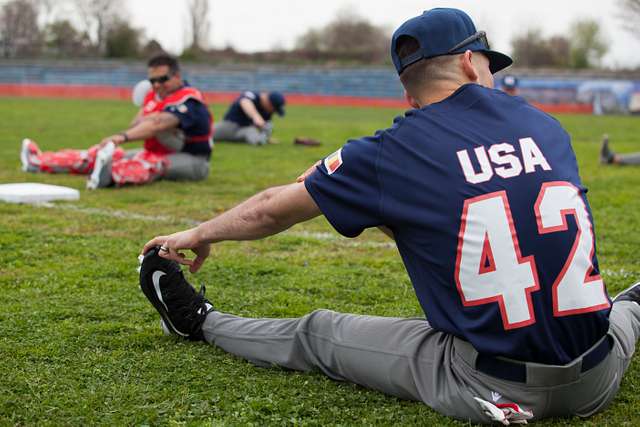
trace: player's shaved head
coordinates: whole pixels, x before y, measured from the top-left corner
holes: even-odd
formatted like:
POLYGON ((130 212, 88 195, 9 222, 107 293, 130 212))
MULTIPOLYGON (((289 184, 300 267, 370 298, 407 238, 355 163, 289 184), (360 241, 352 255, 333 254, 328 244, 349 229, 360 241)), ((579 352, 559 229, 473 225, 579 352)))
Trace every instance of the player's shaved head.
POLYGON ((459 73, 456 63, 457 55, 450 55, 446 56, 441 56, 423 60, 411 65, 404 70, 400 77, 401 82, 409 94, 413 96, 417 96, 422 92, 431 88, 444 81, 453 81, 457 80, 459 73))
MULTIPOLYGON (((400 79, 407 92, 412 96, 417 96, 422 92, 429 89, 443 81, 456 80, 459 72, 455 62, 458 55, 443 55, 435 57, 421 60, 407 67, 400 75, 400 79)), ((418 41, 412 37, 408 36, 401 36, 398 41, 396 50, 399 57, 404 58, 418 51, 420 47, 418 41)))

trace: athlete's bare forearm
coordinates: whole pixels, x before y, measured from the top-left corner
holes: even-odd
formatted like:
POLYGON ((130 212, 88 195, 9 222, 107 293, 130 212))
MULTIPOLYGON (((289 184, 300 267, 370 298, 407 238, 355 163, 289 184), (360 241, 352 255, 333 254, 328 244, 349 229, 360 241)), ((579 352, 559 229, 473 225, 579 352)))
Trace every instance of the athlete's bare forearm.
POLYGON ((170 113, 165 112, 161 112, 150 116, 143 117, 133 126, 124 132, 109 136, 103 139, 100 144, 103 145, 109 142, 113 142, 118 145, 131 141, 142 140, 153 137, 162 131, 175 128, 179 125, 180 121, 177 117, 170 113))
POLYGON ((287 229, 296 223, 308 220, 320 214, 320 210, 307 192, 302 183, 288 185, 270 188, 254 196, 230 210, 198 226, 196 230, 199 240, 203 243, 213 243, 228 240, 255 240, 275 234, 287 229))
POLYGON ((297 183, 284 186, 271 188, 256 195, 230 210, 194 228, 169 235, 155 237, 145 244, 142 251, 142 255, 155 246, 162 246, 160 256, 189 266, 192 273, 198 271, 210 253, 210 244, 226 240, 253 240, 272 235, 287 229, 297 223, 305 221, 319 215, 320 210, 307 191, 303 183, 297 183), (196 255, 195 259, 189 259, 179 252, 186 249, 193 251, 196 255))
POLYGON ((178 118, 172 114, 163 112, 153 116, 153 117, 148 120, 143 120, 133 127, 126 131, 127 135, 130 140, 137 140, 146 139, 154 136, 159 132, 170 129, 176 128, 180 123, 178 118))
POLYGON ((261 128, 265 125, 265 121, 259 113, 253 103, 247 98, 240 99, 240 106, 244 112, 252 121, 254 125, 261 128))

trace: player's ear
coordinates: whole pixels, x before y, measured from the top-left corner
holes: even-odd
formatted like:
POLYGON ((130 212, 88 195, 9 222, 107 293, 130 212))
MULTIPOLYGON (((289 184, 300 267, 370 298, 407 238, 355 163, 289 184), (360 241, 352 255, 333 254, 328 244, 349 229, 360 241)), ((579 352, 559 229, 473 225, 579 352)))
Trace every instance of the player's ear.
POLYGON ((479 82, 479 74, 476 69, 472 62, 472 58, 473 54, 470 50, 466 50, 460 57, 460 62, 462 71, 467 78, 472 82, 479 82))
POLYGON ((417 109, 421 107, 420 105, 415 98, 413 98, 405 89, 404 91, 404 95, 405 99, 410 106, 417 109))

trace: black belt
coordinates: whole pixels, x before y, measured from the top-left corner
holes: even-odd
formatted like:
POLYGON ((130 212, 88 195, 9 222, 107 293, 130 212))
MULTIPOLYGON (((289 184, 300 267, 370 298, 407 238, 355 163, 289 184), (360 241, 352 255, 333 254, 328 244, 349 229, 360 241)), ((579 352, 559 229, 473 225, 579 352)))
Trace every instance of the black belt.
MULTIPOLYGON (((475 368, 479 371, 494 377, 510 381, 525 383, 527 382, 527 375, 526 362, 502 359, 497 357, 478 354, 475 365, 475 368)), ((603 361, 610 352, 612 347, 612 339, 608 334, 598 345, 582 356, 581 372, 585 372, 593 368, 603 361)))

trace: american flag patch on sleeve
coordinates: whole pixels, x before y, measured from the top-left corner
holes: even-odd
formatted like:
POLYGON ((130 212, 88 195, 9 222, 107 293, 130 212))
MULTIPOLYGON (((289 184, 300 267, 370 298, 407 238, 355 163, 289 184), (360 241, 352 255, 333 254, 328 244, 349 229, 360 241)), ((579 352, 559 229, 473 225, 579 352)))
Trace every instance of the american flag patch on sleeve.
POLYGON ((324 165, 326 169, 328 174, 330 175, 337 171, 343 163, 341 155, 341 149, 340 149, 328 156, 324 160, 324 165))

